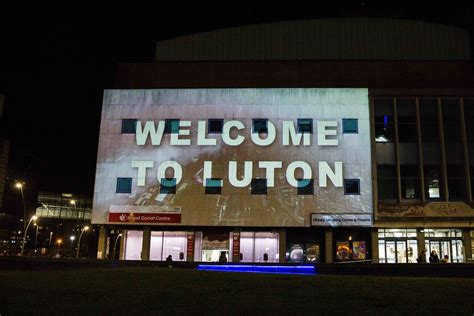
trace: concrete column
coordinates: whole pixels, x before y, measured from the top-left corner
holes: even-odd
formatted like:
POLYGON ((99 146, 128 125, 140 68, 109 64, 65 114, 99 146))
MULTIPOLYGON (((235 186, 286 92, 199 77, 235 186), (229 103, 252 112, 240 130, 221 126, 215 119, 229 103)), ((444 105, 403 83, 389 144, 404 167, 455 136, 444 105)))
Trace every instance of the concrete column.
POLYGON ((471 242, 470 229, 468 228, 466 228, 462 230, 463 245, 464 251, 464 262, 473 262, 468 259, 471 259, 472 261, 472 253, 471 242))
POLYGON ((426 249, 425 242, 424 228, 417 228, 417 239, 418 251, 417 258, 423 249, 424 250, 429 251, 426 249))
POLYGON ((377 228, 373 228, 371 232, 371 240, 372 248, 371 250, 373 262, 378 263, 379 261, 379 257, 378 238, 378 230, 377 228))
POLYGON ((326 228, 325 233, 325 262, 328 263, 332 263, 333 261, 333 238, 332 229, 330 228, 326 228))
POLYGON ((97 259, 105 259, 106 257, 107 234, 108 231, 106 227, 105 226, 101 226, 99 229, 98 247, 97 254, 97 259))
POLYGON ((151 228, 149 227, 144 227, 143 232, 142 248, 141 255, 141 260, 144 261, 149 261, 150 259, 150 254, 151 234, 151 228))
POLYGON ((283 227, 281 230, 280 228, 278 232, 279 234, 279 262, 282 263, 286 263, 286 253, 287 249, 286 238, 286 231, 283 227))

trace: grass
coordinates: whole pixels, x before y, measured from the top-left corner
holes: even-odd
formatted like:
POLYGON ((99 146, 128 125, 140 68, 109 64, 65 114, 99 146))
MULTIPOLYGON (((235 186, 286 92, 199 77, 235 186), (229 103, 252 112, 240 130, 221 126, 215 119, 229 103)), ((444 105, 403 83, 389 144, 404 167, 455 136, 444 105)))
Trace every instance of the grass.
POLYGON ((457 314, 472 315, 474 311, 474 279, 409 278, 360 276, 331 276, 323 275, 309 276, 214 272, 146 267, 141 268, 91 269, 47 271, 0 271, 0 315, 37 314, 165 314, 177 315, 200 314, 241 314, 252 315, 299 314, 303 313, 318 314, 373 314, 377 313, 392 314, 428 314, 457 314))

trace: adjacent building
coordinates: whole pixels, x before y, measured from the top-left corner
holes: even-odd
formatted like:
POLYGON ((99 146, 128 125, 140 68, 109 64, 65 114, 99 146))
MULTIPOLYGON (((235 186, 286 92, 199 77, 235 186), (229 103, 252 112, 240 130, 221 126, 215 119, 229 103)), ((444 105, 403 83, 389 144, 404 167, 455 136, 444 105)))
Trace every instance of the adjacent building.
POLYGON ((369 260, 385 263, 414 263, 421 250, 436 251, 450 262, 467 262, 473 258, 474 220, 474 74, 468 32, 460 28, 417 21, 361 18, 309 20, 256 25, 187 36, 157 43, 156 63, 131 63, 118 65, 116 89, 104 91, 92 217, 92 223, 100 225, 98 258, 111 257, 111 253, 124 260, 164 260, 170 254, 174 260, 211 262, 223 257, 232 262, 323 262, 369 260))

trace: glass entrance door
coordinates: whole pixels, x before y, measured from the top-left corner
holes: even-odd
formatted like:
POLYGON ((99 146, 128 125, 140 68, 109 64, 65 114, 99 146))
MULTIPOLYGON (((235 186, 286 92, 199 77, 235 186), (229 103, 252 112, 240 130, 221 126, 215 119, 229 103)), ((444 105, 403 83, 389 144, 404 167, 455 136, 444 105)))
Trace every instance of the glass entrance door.
POLYGON ((397 252, 397 263, 406 263, 407 261, 406 255, 407 253, 406 245, 406 241, 398 241, 396 242, 397 246, 396 250, 397 252))
POLYGON ((389 263, 396 263, 396 245, 395 241, 386 241, 386 262, 389 263))
POLYGON ((462 240, 456 239, 451 240, 434 240, 426 241, 426 247, 428 251, 427 254, 427 258, 428 260, 432 250, 435 250, 440 260, 444 258, 447 254, 447 262, 452 263, 462 263, 464 259, 462 249, 462 240))

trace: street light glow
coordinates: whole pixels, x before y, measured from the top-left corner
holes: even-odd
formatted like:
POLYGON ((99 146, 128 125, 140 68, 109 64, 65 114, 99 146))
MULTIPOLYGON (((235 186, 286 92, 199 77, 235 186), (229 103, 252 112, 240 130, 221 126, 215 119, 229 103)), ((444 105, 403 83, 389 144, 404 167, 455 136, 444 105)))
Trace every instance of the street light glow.
POLYGON ((71 200, 70 203, 71 204, 75 206, 76 205, 76 201, 75 200, 71 200))
POLYGON ((59 238, 56 242, 59 244, 63 243, 62 242, 61 238, 60 240, 59 238))
POLYGON ((32 215, 32 220, 37 220, 38 217, 35 215, 33 217, 32 215))
POLYGON ((84 229, 85 231, 89 230, 89 226, 85 226, 84 229))
POLYGON ((73 241, 75 240, 75 236, 70 236, 70 240, 73 241))
POLYGON ((15 185, 16 188, 21 189, 22 189, 22 185, 23 186, 20 182, 17 182, 15 185))

